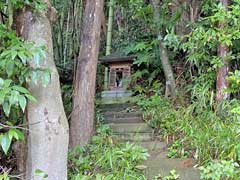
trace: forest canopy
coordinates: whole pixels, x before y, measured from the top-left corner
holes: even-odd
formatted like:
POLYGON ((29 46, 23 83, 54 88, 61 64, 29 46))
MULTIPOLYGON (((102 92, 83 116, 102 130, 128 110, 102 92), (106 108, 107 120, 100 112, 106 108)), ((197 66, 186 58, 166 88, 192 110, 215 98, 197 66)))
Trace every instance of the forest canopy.
POLYGON ((240 176, 240 142, 239 137, 240 107, 240 0, 78 0, 0 0, 0 180, 19 179, 36 180, 44 178, 49 180, 106 179, 134 179, 138 180, 151 179, 181 179, 181 172, 171 171, 169 177, 150 173, 151 166, 145 165, 160 154, 143 146, 145 141, 150 142, 164 143, 167 161, 171 159, 181 159, 185 167, 191 167, 199 173, 199 179, 212 179, 216 180, 229 179, 238 180, 240 176), (139 134, 138 129, 141 135, 137 139, 134 134, 139 134), (139 125, 143 130, 139 130, 139 125))

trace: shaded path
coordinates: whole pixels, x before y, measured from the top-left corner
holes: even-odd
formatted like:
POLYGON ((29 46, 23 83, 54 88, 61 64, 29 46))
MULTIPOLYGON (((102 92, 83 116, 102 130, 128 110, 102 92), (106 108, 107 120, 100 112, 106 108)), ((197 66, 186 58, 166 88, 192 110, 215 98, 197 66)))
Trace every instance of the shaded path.
POLYGON ((135 144, 140 145, 147 149, 148 149, 150 156, 146 162, 143 163, 148 167, 145 171, 146 176, 148 180, 152 179, 156 176, 160 174, 164 176, 168 175, 171 170, 175 169, 180 176, 180 180, 200 180, 199 171, 193 168, 193 164, 191 159, 171 159, 167 158, 167 147, 166 143, 158 141, 154 136, 153 129, 148 126, 143 120, 142 115, 134 104, 130 103, 126 103, 122 104, 109 104, 101 105, 101 109, 104 115, 105 119, 105 123, 109 125, 112 129, 118 140, 129 141, 135 144))

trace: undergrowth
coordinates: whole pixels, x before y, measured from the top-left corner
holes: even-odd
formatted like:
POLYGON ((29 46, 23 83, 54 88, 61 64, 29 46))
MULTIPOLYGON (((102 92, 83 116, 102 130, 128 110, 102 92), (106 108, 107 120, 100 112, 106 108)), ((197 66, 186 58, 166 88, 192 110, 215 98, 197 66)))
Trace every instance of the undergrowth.
MULTIPOLYGON (((195 96, 193 99, 191 104, 186 107, 180 107, 176 108, 167 100, 156 94, 148 98, 141 95, 138 98, 138 103, 144 115, 144 119, 153 127, 155 128, 157 133, 164 139, 168 141, 169 146, 168 157, 172 158, 181 157, 191 158, 195 159, 198 165, 202 166, 202 175, 203 179, 212 175, 207 176, 204 172, 209 172, 207 171, 203 171, 204 168, 213 169, 217 166, 210 163, 220 160, 229 162, 233 162, 237 164, 240 162, 240 144, 239 131, 240 119, 239 112, 236 110, 240 107, 240 102, 236 100, 228 101, 224 102, 220 105, 214 103, 211 99, 203 98, 207 96, 195 96)), ((230 179, 237 179, 234 177, 239 176, 239 168, 236 167, 230 176, 222 175, 222 177, 232 177, 230 179)), ((226 167, 220 163, 219 163, 217 167, 226 167)), ((220 180, 220 179, 212 177, 215 180, 220 180)))
POLYGON ((121 180, 142 180, 146 179, 143 172, 140 167, 142 162, 147 159, 148 155, 147 151, 143 148, 129 143, 121 143, 113 141, 111 129, 105 125, 101 125, 97 130, 97 135, 93 137, 91 143, 84 148, 77 147, 69 153, 69 170, 68 179, 71 180, 121 180))

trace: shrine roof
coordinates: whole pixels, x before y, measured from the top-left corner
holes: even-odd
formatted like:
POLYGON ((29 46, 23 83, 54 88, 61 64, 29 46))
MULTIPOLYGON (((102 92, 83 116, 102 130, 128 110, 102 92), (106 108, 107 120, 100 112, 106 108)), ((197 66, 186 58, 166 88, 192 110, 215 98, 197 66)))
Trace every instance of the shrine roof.
POLYGON ((138 56, 133 55, 127 56, 121 56, 112 54, 110 55, 99 58, 99 61, 102 63, 109 63, 124 62, 131 62, 138 56))

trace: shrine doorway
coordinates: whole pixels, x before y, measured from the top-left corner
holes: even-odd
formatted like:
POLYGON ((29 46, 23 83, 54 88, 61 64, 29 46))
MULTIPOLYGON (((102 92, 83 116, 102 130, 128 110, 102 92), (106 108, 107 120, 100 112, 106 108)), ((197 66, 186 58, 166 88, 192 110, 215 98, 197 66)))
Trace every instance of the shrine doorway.
POLYGON ((118 70, 116 73, 116 78, 115 87, 118 88, 123 88, 123 71, 122 70, 118 70))

